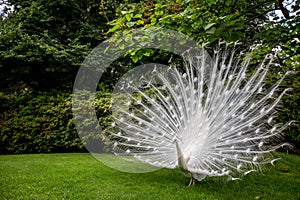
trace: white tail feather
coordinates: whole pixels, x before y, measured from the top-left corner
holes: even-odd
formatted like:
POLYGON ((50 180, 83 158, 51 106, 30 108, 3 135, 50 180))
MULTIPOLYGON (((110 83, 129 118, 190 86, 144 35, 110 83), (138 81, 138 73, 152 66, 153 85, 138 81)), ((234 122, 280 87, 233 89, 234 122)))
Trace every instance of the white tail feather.
POLYGON ((181 73, 176 67, 170 67, 167 72, 161 72, 155 67, 152 73, 152 79, 148 80, 144 77, 140 77, 147 83, 149 91, 142 89, 138 83, 128 83, 127 89, 134 92, 127 92, 129 100, 123 105, 115 105, 115 121, 119 129, 118 133, 112 133, 111 139, 117 141, 116 145, 129 155, 133 155, 140 160, 159 167, 174 168, 179 166, 192 174, 194 178, 201 180, 207 176, 221 176, 239 173, 245 175, 259 168, 259 164, 265 162, 265 154, 269 154, 281 145, 273 145, 273 139, 279 138, 280 132, 288 125, 274 124, 273 117, 274 109, 279 102, 286 90, 278 94, 278 88, 282 79, 269 89, 264 88, 264 82, 272 60, 266 59, 248 79, 247 70, 251 58, 246 58, 244 62, 239 63, 235 61, 234 54, 230 54, 226 51, 216 50, 213 61, 207 61, 208 54, 203 50, 199 56, 192 57, 186 53, 185 73, 181 73), (132 106, 131 102, 137 102, 136 106, 132 106))

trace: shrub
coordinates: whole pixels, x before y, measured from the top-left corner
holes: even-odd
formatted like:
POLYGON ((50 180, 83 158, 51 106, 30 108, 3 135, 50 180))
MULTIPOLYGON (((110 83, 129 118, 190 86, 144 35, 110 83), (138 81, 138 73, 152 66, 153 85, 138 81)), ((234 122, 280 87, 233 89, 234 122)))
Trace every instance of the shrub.
POLYGON ((71 100, 67 93, 43 92, 34 93, 26 87, 21 90, 22 91, 11 93, 0 92, 1 112, 0 130, 1 128, 0 140, 1 144, 0 153, 30 153, 53 152, 79 151, 84 149, 74 128, 71 109, 71 100))
MULTIPOLYGON (((12 91, 6 91, 0 92, 0 154, 25 153, 76 152, 86 151, 83 143, 79 137, 75 128, 72 112, 72 103, 70 93, 56 91, 46 92, 35 92, 24 85, 20 85, 12 91)), ((299 117, 300 115, 298 107, 299 97, 299 76, 295 75, 287 79, 287 81, 292 81, 295 89, 291 94, 283 98, 282 106, 279 111, 278 121, 285 122, 292 119, 300 121, 299 117)), ((109 126, 112 120, 112 116, 109 107, 111 103, 111 94, 107 91, 100 91, 96 93, 96 101, 90 104, 95 107, 98 120, 103 132, 109 135, 109 126)), ((296 124, 287 128, 284 133, 285 140, 295 145, 298 149, 300 144, 299 124, 296 124)), ((91 134, 86 136, 85 142, 94 142, 99 139, 98 135, 91 134)), ((284 83, 284 85, 291 85, 291 83, 284 83)))
MULTIPOLYGON (((50 92, 34 92, 29 88, 22 84, 21 88, 12 91, 0 92, 0 131, 0 154, 17 153, 33 153, 64 152, 85 151, 84 146, 78 135, 73 122, 71 95, 67 93, 54 91, 50 92)), ((107 98, 100 98, 95 102, 99 118, 102 118, 101 127, 106 128, 110 118, 102 114, 105 109, 109 106, 110 100, 107 98)), ((97 95, 101 97, 101 94, 97 95)))

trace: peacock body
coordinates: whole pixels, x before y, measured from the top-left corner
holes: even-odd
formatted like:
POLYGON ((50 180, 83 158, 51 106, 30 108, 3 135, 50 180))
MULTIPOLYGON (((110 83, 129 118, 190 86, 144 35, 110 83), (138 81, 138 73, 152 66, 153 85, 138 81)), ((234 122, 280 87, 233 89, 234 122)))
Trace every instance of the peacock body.
POLYGON ((119 88, 118 95, 113 99, 114 115, 115 122, 112 126, 116 131, 112 132, 111 137, 116 154, 129 155, 133 156, 139 160, 154 166, 166 168, 179 168, 188 176, 192 178, 190 184, 196 179, 200 181, 207 176, 227 176, 234 180, 241 175, 245 175, 260 168, 261 164, 273 162, 272 157, 268 156, 273 151, 280 147, 280 133, 288 124, 280 124, 275 122, 276 113, 274 109, 288 89, 282 91, 279 87, 283 77, 271 87, 265 88, 265 80, 269 67, 272 63, 272 58, 267 56, 250 77, 247 72, 250 60, 247 56, 240 62, 236 57, 234 51, 230 52, 226 49, 215 50, 212 59, 203 47, 199 54, 195 56, 186 51, 183 57, 185 61, 183 71, 171 65, 166 71, 155 65, 147 75, 136 76, 130 80, 124 81, 119 88), (121 93, 126 96, 125 101, 117 101, 117 96, 121 93), (146 87, 141 87, 141 83, 145 83, 146 87))

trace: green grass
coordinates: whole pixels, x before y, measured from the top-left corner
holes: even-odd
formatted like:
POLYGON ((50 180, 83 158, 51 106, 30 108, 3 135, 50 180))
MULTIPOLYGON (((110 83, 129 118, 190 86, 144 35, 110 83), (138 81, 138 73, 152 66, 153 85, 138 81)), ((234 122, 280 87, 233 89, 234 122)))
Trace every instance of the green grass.
POLYGON ((185 187, 189 179, 185 177, 177 170, 162 169, 151 173, 136 174, 120 172, 109 168, 105 166, 89 154, 73 154, 46 154, 24 155, 4 155, 0 156, 0 199, 190 199, 258 199, 281 199, 285 200, 292 199, 300 199, 300 156, 283 154, 275 154, 283 158, 281 161, 276 162, 275 167, 269 165, 260 173, 251 173, 240 181, 227 181, 226 178, 208 178, 192 187, 185 187))

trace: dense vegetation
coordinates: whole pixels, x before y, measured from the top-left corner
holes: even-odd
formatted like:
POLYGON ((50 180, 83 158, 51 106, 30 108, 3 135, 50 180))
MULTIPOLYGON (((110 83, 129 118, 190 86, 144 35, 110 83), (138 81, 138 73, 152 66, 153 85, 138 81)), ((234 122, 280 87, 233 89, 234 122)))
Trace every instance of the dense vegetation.
MULTIPOLYGON (((31 1, 7 0, 0 2, 9 5, 14 5, 14 10, 5 9, 0 23, 0 153, 68 152, 73 151, 83 151, 84 147, 78 136, 74 127, 71 106, 71 89, 78 69, 87 54, 99 43, 115 33, 124 32, 133 28, 159 26, 179 31, 200 43, 207 42, 214 48, 220 39, 229 42, 239 40, 243 48, 248 49, 252 44, 256 44, 256 48, 253 52, 253 66, 257 65, 267 53, 280 49, 276 55, 275 62, 280 64, 271 68, 268 85, 272 84, 284 73, 288 71, 300 71, 300 44, 299 40, 300 18, 300 0, 288 1, 243 0, 231 1, 222 0, 188 1, 156 1, 152 0, 134 1, 99 0, 86 1, 76 0, 37 0, 31 1)), ((110 102, 109 98, 112 87, 117 79, 127 70, 138 64, 150 62, 167 63, 170 58, 169 53, 151 49, 143 49, 129 52, 123 57, 114 62, 101 81, 95 104, 101 126, 105 129, 109 124, 111 118, 108 109, 110 102)), ((287 77, 283 83, 283 87, 290 87, 294 89, 290 94, 284 97, 282 105, 279 109, 278 121, 300 120, 300 74, 294 73, 287 77)), ((284 137, 298 148, 300 147, 300 127, 298 123, 285 130, 284 137)))

